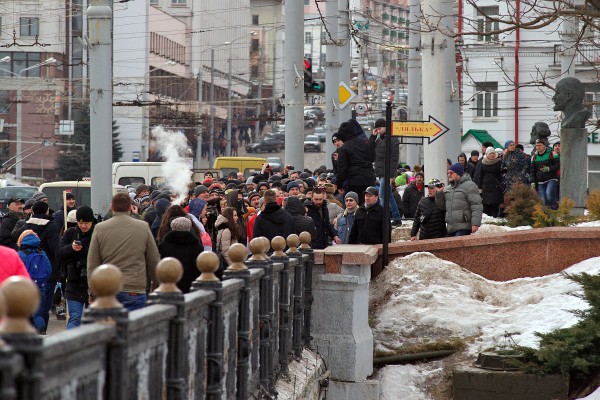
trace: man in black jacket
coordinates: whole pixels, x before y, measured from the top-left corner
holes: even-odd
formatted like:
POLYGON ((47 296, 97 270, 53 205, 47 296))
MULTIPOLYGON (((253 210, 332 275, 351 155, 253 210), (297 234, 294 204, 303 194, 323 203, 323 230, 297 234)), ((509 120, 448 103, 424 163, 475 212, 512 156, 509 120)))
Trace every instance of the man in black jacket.
POLYGON ((264 199, 264 210, 258 215, 254 224, 252 237, 255 238, 263 236, 267 238, 270 242, 275 236, 281 236, 285 238, 292 233, 293 225, 293 221, 291 215, 283 209, 277 203, 277 196, 274 190, 269 189, 265 191, 263 199, 264 199))
POLYGON ((406 218, 414 218, 416 213, 418 203, 424 196, 424 174, 421 172, 417 172, 415 175, 415 179, 405 190, 402 197, 403 207, 404 214, 406 218))
POLYGON ((359 207, 355 214, 355 220, 350 233, 348 244, 382 244, 384 239, 383 224, 384 217, 383 208, 379 202, 378 189, 375 187, 369 187, 364 191, 365 203, 359 207))
POLYGON ((306 215, 306 209, 304 205, 300 199, 296 197, 289 197, 287 201, 284 209, 292 216, 293 222, 293 233, 298 234, 298 235, 303 232, 306 231, 310 233, 312 239, 316 238, 317 233, 313 219, 306 215))
POLYGON ((11 235, 18 221, 24 219, 24 213, 23 211, 24 203, 23 199, 15 198, 10 198, 8 202, 8 214, 2 218, 2 224, 0 228, 0 245, 6 246, 18 251, 18 247, 16 243, 17 242, 12 240, 11 235))
POLYGON ((383 118, 378 118, 372 131, 372 135, 369 140, 372 147, 375 153, 375 175, 379 178, 381 195, 379 198, 380 203, 383 207, 383 200, 386 193, 389 193, 389 202, 392 219, 392 225, 401 225, 401 216, 396 202, 391 190, 391 182, 395 179, 396 169, 399 159, 399 140, 395 137, 391 136, 391 153, 390 162, 388 166, 390 183, 389 185, 384 182, 385 166, 386 142, 386 120, 383 118))
POLYGON ((344 143, 338 150, 337 180, 337 185, 343 187, 346 192, 353 191, 359 194, 359 203, 362 204, 365 197, 361 195, 367 188, 375 183, 375 174, 373 168, 373 163, 375 160, 375 152, 366 139, 358 136, 354 123, 350 120, 342 123, 339 128, 336 137, 344 143))
POLYGON ((419 201, 416 213, 411 232, 411 241, 420 240, 447 237, 447 230, 445 220, 445 211, 438 206, 435 200, 436 193, 444 191, 444 183, 436 179, 431 179, 427 185, 428 191, 428 195, 419 201))
POLYGON ((307 208, 308 212, 308 216, 313 219, 316 230, 316 237, 313 236, 311 243, 311 248, 316 249, 325 249, 329 243, 329 236, 337 244, 341 243, 336 230, 330 220, 328 211, 325 190, 318 188, 313 191, 312 199, 307 199, 304 204, 307 208))

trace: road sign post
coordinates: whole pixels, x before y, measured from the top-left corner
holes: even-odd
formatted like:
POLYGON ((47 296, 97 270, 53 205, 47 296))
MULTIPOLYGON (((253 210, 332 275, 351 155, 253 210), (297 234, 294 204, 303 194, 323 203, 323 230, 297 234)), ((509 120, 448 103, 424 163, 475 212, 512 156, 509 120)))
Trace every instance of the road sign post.
POLYGON ((428 139, 428 143, 431 143, 439 138, 449 131, 449 128, 430 115, 428 121, 391 121, 391 134, 401 138, 401 144, 403 138, 415 138, 428 139))
POLYGON ((340 82, 339 87, 339 103, 340 109, 343 109, 348 106, 351 102, 356 96, 356 93, 344 82, 340 82))

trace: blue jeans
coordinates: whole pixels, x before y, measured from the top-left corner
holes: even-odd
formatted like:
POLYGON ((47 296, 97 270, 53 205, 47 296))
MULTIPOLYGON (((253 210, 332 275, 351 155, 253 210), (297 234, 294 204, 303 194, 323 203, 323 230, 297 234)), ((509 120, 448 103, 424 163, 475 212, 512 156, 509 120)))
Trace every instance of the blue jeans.
POLYGON ((123 292, 119 292, 117 296, 117 300, 129 311, 133 311, 145 307, 147 299, 146 294, 139 293, 123 292))
POLYGON ((538 195, 543 205, 547 206, 554 210, 557 209, 558 197, 557 193, 558 181, 556 180, 550 180, 543 183, 538 183, 538 195))
POLYGON ((454 232, 448 234, 449 237, 454 237, 471 235, 472 231, 467 229, 463 229, 465 230, 458 230, 454 232))
POLYGON ((53 297, 56 286, 56 281, 47 281, 40 289, 40 305, 36 311, 33 315, 33 324, 39 333, 45 333, 48 325, 49 317, 49 313, 52 306, 53 301, 53 297))
POLYGON ((398 209, 398 206, 391 190, 391 185, 383 185, 384 177, 379 178, 380 185, 380 189, 379 201, 382 207, 384 201, 385 191, 389 189, 390 190, 389 199, 389 204, 391 215, 393 220, 401 220, 401 216, 398 209))
POLYGON ((81 325, 81 319, 84 308, 88 306, 84 303, 73 300, 68 300, 67 298, 67 302, 69 318, 66 326, 66 330, 78 327, 81 325))

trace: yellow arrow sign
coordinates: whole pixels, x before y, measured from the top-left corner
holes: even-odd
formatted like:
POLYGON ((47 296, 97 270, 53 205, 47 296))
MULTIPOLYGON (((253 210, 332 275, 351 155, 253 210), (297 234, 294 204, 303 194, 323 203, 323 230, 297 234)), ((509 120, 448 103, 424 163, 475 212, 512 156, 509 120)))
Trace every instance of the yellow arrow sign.
POLYGON ((441 136, 447 132, 449 128, 429 115, 429 121, 391 121, 392 136, 411 137, 425 137, 430 138, 430 142, 441 136))
POLYGON ((356 93, 344 82, 340 82, 339 87, 339 99, 340 109, 344 109, 356 96, 356 93))

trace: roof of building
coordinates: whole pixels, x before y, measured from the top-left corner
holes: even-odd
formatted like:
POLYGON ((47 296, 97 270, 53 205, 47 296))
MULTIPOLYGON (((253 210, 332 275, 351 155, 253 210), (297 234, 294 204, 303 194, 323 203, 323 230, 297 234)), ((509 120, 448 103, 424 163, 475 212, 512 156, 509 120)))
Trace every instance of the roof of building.
POLYGON ((461 142, 465 141, 469 135, 473 136, 480 144, 482 144, 487 141, 493 142, 494 148, 503 148, 503 146, 485 130, 469 129, 461 138, 461 142))

